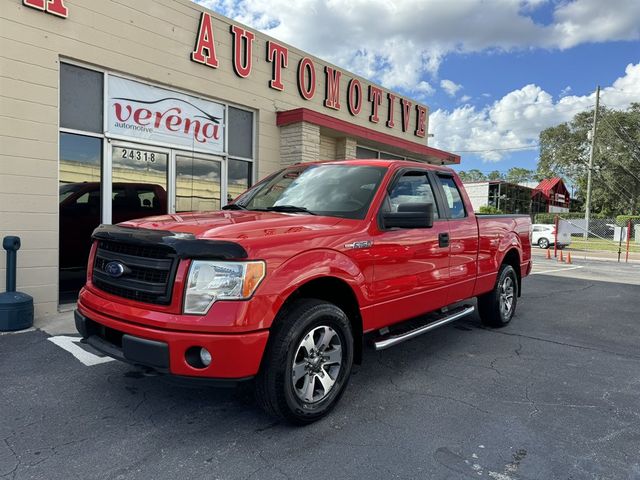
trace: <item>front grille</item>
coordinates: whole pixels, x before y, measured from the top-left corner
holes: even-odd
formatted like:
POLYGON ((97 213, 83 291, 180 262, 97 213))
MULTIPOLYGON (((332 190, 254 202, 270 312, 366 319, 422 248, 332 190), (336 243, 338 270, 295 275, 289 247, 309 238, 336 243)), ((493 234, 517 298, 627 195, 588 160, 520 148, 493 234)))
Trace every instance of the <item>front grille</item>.
POLYGON ((173 283, 177 260, 171 249, 153 245, 149 246, 102 240, 99 241, 93 268, 93 284, 98 288, 108 293, 125 298, 146 303, 165 305, 170 303, 173 283), (106 267, 109 263, 115 261, 122 265, 125 272, 118 276, 113 276, 106 272, 106 267))
POLYGON ((99 249, 109 251, 109 252, 122 254, 139 257, 161 259, 167 259, 172 252, 171 248, 152 245, 129 244, 103 240, 99 242, 99 249))

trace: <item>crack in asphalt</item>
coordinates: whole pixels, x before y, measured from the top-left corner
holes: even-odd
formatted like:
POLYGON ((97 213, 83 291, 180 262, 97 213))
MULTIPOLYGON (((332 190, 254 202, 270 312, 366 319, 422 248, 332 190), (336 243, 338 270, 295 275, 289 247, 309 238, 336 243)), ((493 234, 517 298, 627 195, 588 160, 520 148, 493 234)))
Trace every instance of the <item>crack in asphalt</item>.
POLYGON ((590 283, 590 284, 580 287, 572 289, 560 290, 553 289, 551 292, 540 295, 532 294, 526 294, 526 300, 534 299, 547 298, 553 295, 559 295, 568 293, 572 293, 581 292, 589 289, 595 286, 595 283, 590 283))
POLYGON ((293 480, 293 478, 278 465, 274 462, 264 456, 263 451, 259 451, 261 452, 258 452, 258 456, 266 463, 266 465, 282 474, 285 478, 289 480, 293 480))
POLYGON ((482 330, 489 333, 522 338, 569 347, 579 349, 598 352, 617 356, 628 359, 636 360, 640 360, 640 355, 636 355, 628 353, 624 353, 598 348, 564 342, 523 334, 500 331, 481 326, 477 326, 477 330, 482 330))
POLYGON ((390 382, 398 392, 410 395, 414 395, 435 398, 443 399, 448 400, 465 405, 473 409, 488 415, 491 415, 492 413, 477 406, 471 403, 450 396, 407 390, 403 389, 396 384, 393 380, 393 378, 389 378, 390 382))
POLYGON ((8 441, 11 437, 15 435, 14 431, 10 436, 3 439, 3 441, 11 453, 14 458, 15 458, 16 464, 12 470, 6 473, 1 476, 3 478, 8 477, 10 474, 12 479, 14 479, 16 475, 18 469, 22 464, 21 460, 15 451, 11 446, 8 441))

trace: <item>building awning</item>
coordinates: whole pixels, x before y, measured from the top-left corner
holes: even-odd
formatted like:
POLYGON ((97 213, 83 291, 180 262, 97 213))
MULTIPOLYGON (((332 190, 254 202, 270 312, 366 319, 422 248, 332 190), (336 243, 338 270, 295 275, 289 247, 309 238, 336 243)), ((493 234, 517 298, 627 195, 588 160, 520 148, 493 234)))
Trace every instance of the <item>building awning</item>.
POLYGON ((385 133, 350 123, 340 119, 305 108, 299 108, 286 111, 277 112, 277 126, 291 125, 300 122, 307 122, 321 127, 330 131, 335 134, 352 137, 357 140, 391 147, 401 150, 409 157, 437 164, 460 164, 460 156, 448 152, 393 136, 385 133))

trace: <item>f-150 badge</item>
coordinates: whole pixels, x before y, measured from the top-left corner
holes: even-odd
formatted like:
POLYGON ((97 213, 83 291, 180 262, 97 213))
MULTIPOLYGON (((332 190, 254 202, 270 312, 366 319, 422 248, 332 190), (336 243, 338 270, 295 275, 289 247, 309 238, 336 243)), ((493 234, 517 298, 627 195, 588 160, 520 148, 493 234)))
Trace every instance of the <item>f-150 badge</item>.
POLYGON ((345 248, 350 249, 360 249, 372 247, 373 243, 372 241, 357 241, 355 242, 349 243, 344 245, 345 248))

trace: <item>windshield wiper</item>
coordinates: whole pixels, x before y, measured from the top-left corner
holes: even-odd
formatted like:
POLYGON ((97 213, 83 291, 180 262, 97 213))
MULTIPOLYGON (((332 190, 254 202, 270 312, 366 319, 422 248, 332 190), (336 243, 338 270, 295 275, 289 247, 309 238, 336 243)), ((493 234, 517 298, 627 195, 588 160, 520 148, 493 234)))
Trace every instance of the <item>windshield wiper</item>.
POLYGON ((316 215, 314 212, 310 211, 306 208, 292 205, 277 205, 265 208, 259 210, 270 211, 288 213, 306 213, 312 215, 316 215))
POLYGON ((234 203, 230 204, 229 204, 222 207, 222 210, 247 210, 247 208, 240 204, 234 203))

